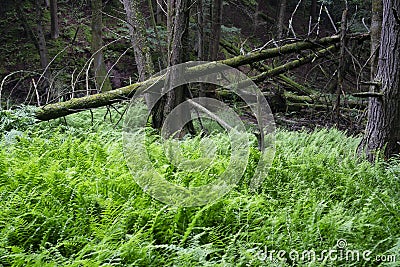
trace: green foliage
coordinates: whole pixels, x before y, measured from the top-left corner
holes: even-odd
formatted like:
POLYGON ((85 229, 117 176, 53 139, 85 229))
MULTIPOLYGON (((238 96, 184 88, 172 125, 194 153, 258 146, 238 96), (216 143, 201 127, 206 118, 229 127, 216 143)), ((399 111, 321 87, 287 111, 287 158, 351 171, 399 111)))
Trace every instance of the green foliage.
POLYGON ((9 131, 13 129, 16 130, 24 130, 35 122, 35 120, 33 116, 34 112, 37 108, 33 106, 20 106, 13 110, 0 110, 0 133, 9 131))
POLYGON ((257 0, 242 0, 242 3, 246 6, 253 7, 253 9, 256 5, 257 7, 258 2, 257 4, 257 0))
POLYGON ((334 0, 319 0, 317 1, 321 4, 327 5, 330 5, 334 3, 334 0))
POLYGON ((148 28, 146 29, 146 33, 147 39, 149 43, 151 49, 157 51, 159 50, 159 45, 163 46, 161 47, 166 47, 167 45, 167 32, 166 27, 161 26, 157 26, 157 35, 156 33, 154 29, 155 28, 148 28))
MULTIPOLYGON (((325 249, 333 249, 338 239, 346 239, 348 249, 371 250, 373 256, 380 254, 396 254, 399 258, 400 230, 400 182, 400 161, 394 159, 391 163, 378 162, 375 166, 356 158, 354 152, 359 139, 346 136, 337 130, 320 130, 312 133, 277 131, 277 153, 272 167, 259 192, 249 192, 244 182, 217 203, 195 208, 173 208, 153 200, 138 187, 128 170, 123 158, 120 126, 102 122, 106 110, 95 110, 93 123, 88 112, 67 117, 67 125, 57 122, 46 123, 28 128, 12 143, 6 145, 3 137, 0 147, 0 265, 9 266, 235 266, 290 266, 291 262, 273 263, 263 257, 264 250, 297 250, 314 249, 319 252, 325 249)), ((147 147, 160 171, 171 175, 173 168, 162 168, 164 160, 161 147, 155 138, 147 147)), ((337 262, 329 261, 310 263, 306 266, 372 266, 377 262, 337 262)), ((196 138, 180 142, 189 157, 199 157, 198 145, 201 140, 196 138)), ((254 170, 258 152, 254 149, 244 179, 254 170)), ((213 139, 217 147, 224 147, 226 140, 222 135, 213 139)), ((228 159, 222 155, 220 161, 228 159)))

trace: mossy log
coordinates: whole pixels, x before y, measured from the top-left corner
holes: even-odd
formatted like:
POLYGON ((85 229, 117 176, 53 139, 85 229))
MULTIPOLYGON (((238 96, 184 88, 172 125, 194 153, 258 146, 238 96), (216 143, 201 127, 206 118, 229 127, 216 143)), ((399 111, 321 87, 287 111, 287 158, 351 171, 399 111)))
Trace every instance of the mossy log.
MULTIPOLYGON (((146 83, 153 83, 156 81, 161 81, 163 80, 154 78, 142 82, 133 84, 125 87, 94 95, 92 95, 80 98, 76 98, 63 102, 46 105, 38 109, 35 115, 36 119, 40 121, 45 121, 62 117, 71 114, 90 109, 108 105, 128 99, 134 94, 135 90, 146 83)), ((314 40, 302 41, 285 45, 280 47, 268 49, 243 55, 238 56, 228 59, 217 61, 217 63, 225 64, 232 67, 236 67, 271 58, 284 54, 296 52, 308 49, 313 49, 339 42, 341 38, 337 35, 332 36, 314 40)), ((216 62, 212 62, 200 66, 192 67, 189 71, 194 74, 197 73, 201 74, 204 69, 210 70, 215 67, 216 62)), ((353 36, 357 38, 365 38, 365 34, 361 34, 353 36)))
MULTIPOLYGON (((332 108, 332 104, 326 102, 326 99, 321 99, 316 95, 309 96, 297 95, 289 92, 285 92, 278 94, 271 92, 263 92, 264 97, 266 98, 270 107, 273 112, 295 111, 299 111, 303 109, 314 108, 317 110, 328 110, 332 108)), ((345 100, 346 106, 339 109, 346 111, 364 110, 367 106, 366 104, 359 101, 349 100, 345 100)), ((223 99, 230 100, 234 99, 235 94, 228 90, 224 89, 217 90, 217 95, 223 99)))
MULTIPOLYGON (((297 59, 268 70, 255 76, 251 77, 251 80, 256 83, 262 82, 266 79, 276 76, 311 62, 319 58, 323 57, 337 49, 337 45, 332 45, 327 48, 321 49, 315 52, 308 54, 307 56, 301 57, 297 59)), ((243 88, 250 85, 248 79, 239 83, 238 85, 243 88)))
POLYGON ((337 49, 337 45, 332 45, 327 48, 322 49, 312 53, 304 57, 291 61, 287 63, 266 71, 252 78, 253 81, 257 83, 257 82, 261 82, 267 78, 272 77, 272 76, 281 74, 290 70, 311 62, 318 58, 319 58, 323 57, 337 49))
MULTIPOLYGON (((283 74, 279 74, 276 78, 277 81, 282 84, 290 88, 297 93, 310 95, 311 93, 312 95, 312 90, 300 84, 283 74)), ((225 41, 226 40, 220 40, 220 45, 230 54, 234 56, 236 56, 240 55, 240 53, 239 49, 235 47, 231 44, 225 41)), ((252 67, 261 72, 264 72, 272 69, 273 68, 269 66, 260 62, 256 62, 258 63, 251 64, 252 67)))

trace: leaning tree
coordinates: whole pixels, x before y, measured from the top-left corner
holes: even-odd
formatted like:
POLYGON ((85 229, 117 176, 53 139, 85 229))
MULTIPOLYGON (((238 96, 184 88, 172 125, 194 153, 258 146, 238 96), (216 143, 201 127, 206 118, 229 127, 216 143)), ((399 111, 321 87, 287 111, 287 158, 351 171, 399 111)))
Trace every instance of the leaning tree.
POLYGON ((377 73, 373 82, 376 91, 370 99, 369 104, 369 112, 365 135, 360 144, 359 150, 365 152, 367 157, 371 162, 375 160, 378 152, 381 151, 386 159, 400 153, 400 18, 400 0, 383 0, 383 17, 379 56, 377 73))

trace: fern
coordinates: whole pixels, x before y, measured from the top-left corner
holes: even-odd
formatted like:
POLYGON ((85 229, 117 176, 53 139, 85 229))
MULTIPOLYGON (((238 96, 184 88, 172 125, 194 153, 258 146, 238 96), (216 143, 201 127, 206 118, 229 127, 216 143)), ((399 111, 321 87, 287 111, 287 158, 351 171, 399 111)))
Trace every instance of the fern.
MULTIPOLYGON (((203 207, 179 208, 170 207, 151 198, 136 184, 124 161, 121 138, 121 127, 104 120, 105 109, 95 110, 93 124, 88 114, 77 114, 67 118, 67 122, 57 121, 36 125, 22 123, 12 131, 4 125, 0 148, 0 265, 9 266, 242 266, 289 266, 293 264, 315 266, 370 266, 373 262, 323 262, 315 263, 270 261, 262 257, 265 249, 271 250, 300 251, 313 248, 317 251, 334 248, 338 239, 345 239, 350 249, 373 251, 373 255, 395 255, 399 259, 400 213, 399 179, 400 161, 396 159, 389 163, 380 162, 374 166, 356 157, 354 152, 360 138, 348 137, 338 130, 320 130, 310 133, 279 130, 277 134, 277 153, 270 171, 257 192, 250 192, 247 187, 260 153, 253 149, 241 184, 217 202, 203 207)), ((185 169, 180 169, 169 162, 155 133, 150 133, 147 149, 156 170, 176 184, 186 183, 189 177, 194 184, 209 183, 205 176, 223 172, 230 153, 224 133, 216 133, 207 137, 214 143, 216 158, 210 170, 197 170, 193 173, 185 169), (176 171, 184 179, 177 179, 176 171)), ((187 159, 199 159, 204 151, 199 148, 201 140, 195 138, 182 141, 178 144, 187 159)), ((386 262, 384 266, 396 266, 396 262, 386 262)))

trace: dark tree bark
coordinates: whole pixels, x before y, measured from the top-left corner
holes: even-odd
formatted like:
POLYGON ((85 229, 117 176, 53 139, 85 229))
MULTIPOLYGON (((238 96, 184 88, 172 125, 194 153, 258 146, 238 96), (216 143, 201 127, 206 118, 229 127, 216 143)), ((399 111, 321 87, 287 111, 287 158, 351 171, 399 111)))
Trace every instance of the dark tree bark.
MULTIPOLYGON (((370 29, 371 35, 371 63, 370 80, 372 81, 375 79, 377 67, 378 66, 379 52, 380 42, 382 27, 382 19, 383 11, 382 0, 373 0, 372 3, 372 16, 370 29)), ((371 91, 375 91, 375 87, 370 87, 371 91)))
POLYGON ((41 4, 41 1, 37 0, 35 2, 36 14, 37 36, 37 42, 40 56, 40 60, 41 66, 44 70, 44 76, 46 79, 44 86, 47 87, 51 84, 51 73, 49 68, 48 67, 49 61, 48 56, 48 52, 42 22, 43 16, 43 12, 41 4))
POLYGON ((277 27, 277 37, 278 39, 282 39, 283 35, 285 19, 286 8, 287 4, 287 0, 281 0, 280 3, 278 16, 277 27))
POLYGON ((92 41, 91 46, 93 55, 94 63, 94 68, 95 82, 97 91, 101 91, 104 92, 109 91, 112 89, 110 81, 107 75, 107 72, 105 64, 102 49, 103 51, 102 29, 103 25, 102 20, 102 0, 91 0, 92 12, 92 41))
POLYGON ((317 19, 317 0, 311 0, 310 15, 312 22, 315 22, 317 19))
POLYGON ((198 42, 197 57, 199 61, 205 60, 204 55, 204 30, 205 26, 204 21, 203 2, 203 0, 197 0, 197 34, 198 42))
POLYGON ((210 61, 212 61, 217 60, 219 49, 219 44, 221 36, 222 15, 223 1, 221 0, 214 0, 212 4, 212 21, 211 28, 210 51, 210 61))
POLYGON ((58 14, 57 0, 50 0, 50 7, 51 25, 51 38, 53 39, 57 39, 59 36, 59 31, 58 14))
MULTIPOLYGON (((211 21, 210 26, 210 32, 208 35, 209 44, 208 55, 208 60, 213 61, 217 60, 219 51, 219 45, 221 37, 222 14, 223 2, 222 0, 211 0, 210 3, 210 8, 209 12, 211 21)), ((202 89, 205 95, 214 99, 216 95, 215 92, 217 87, 211 83, 206 85, 202 85, 202 89)))
MULTIPOLYGON (((197 59, 200 61, 204 61, 206 60, 205 53, 205 28, 204 17, 203 0, 197 0, 197 37, 198 41, 197 54, 197 59)), ((204 97, 206 96, 205 92, 205 88, 204 84, 200 84, 200 90, 199 95, 200 97, 204 97)))
POLYGON ((203 21, 204 29, 203 27, 204 38, 203 42, 204 46, 204 60, 209 61, 210 61, 210 50, 211 36, 212 14, 213 0, 203 0, 203 21))
POLYGON ((344 91, 343 81, 345 75, 346 53, 347 39, 346 41, 347 27, 347 21, 348 5, 347 0, 345 2, 345 8, 342 13, 341 23, 340 42, 340 53, 339 64, 337 74, 336 100, 335 106, 334 107, 334 111, 336 118, 337 122, 339 122, 340 114, 340 107, 341 95, 344 91))
MULTIPOLYGON (((189 0, 170 0, 168 6, 167 29, 168 27, 168 65, 171 66, 188 61, 189 33, 189 20, 191 1, 189 0)), ((156 105, 152 114, 152 124, 154 128, 159 129, 163 128, 163 123, 170 112, 181 103, 185 101, 186 97, 189 97, 189 91, 187 86, 183 85, 173 89, 166 94, 156 105)), ((190 121, 190 114, 180 114, 173 119, 175 123, 182 125, 184 121, 190 121)), ((193 134, 194 130, 193 124, 190 122, 185 125, 182 133, 188 132, 193 134)), ((179 74, 172 70, 166 83, 173 82, 179 74)), ((165 130, 170 134, 173 134, 167 130, 165 130)))
POLYGON ((166 8, 166 7, 163 0, 156 0, 156 21, 157 25, 165 25, 166 23, 166 14, 165 16, 164 12, 166 8))
POLYGON ((400 0, 383 0, 383 16, 381 40, 377 73, 375 81, 381 84, 380 92, 382 93, 382 97, 376 97, 370 98, 368 120, 365 135, 359 146, 359 151, 365 152, 368 160, 372 162, 377 158, 377 153, 381 151, 386 159, 400 152, 400 21, 399 17, 400 11, 400 0))
POLYGON ((256 32, 259 22, 258 18, 260 13, 260 1, 258 0, 255 4, 255 8, 253 20, 253 33, 251 34, 255 35, 256 33, 256 32))

